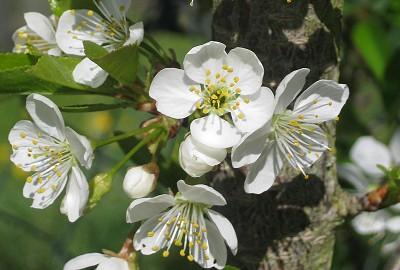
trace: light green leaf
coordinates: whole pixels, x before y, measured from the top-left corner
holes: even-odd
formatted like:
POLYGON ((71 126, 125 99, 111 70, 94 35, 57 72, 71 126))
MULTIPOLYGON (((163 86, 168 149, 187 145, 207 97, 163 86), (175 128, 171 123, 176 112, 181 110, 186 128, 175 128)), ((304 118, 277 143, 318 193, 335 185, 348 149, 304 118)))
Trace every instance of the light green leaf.
POLYGON ((92 42, 86 41, 84 43, 85 49, 85 53, 89 59, 96 63, 106 71, 114 78, 120 82, 124 84, 129 85, 133 84, 135 80, 138 66, 138 47, 134 45, 125 46, 119 49, 112 52, 108 53, 100 46, 92 42))
POLYGON ((384 76, 386 65, 390 57, 391 52, 385 32, 383 28, 380 24, 372 22, 361 22, 356 24, 353 30, 352 35, 352 39, 355 45, 365 61, 377 79, 382 80, 384 76))
POLYGON ((4 54, 0 54, 0 71, 14 68, 18 67, 29 66, 35 64, 38 58, 30 55, 13 53, 6 53, 4 54))
POLYGON ((232 266, 226 265, 228 266, 225 266, 224 270, 241 270, 239 268, 232 266))

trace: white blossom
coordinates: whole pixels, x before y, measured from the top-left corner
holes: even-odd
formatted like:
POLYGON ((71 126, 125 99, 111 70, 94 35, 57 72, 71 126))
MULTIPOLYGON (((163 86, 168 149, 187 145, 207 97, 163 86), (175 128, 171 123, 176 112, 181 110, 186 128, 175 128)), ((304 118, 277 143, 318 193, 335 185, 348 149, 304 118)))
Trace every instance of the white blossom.
POLYGON ((204 185, 187 185, 182 179, 177 184, 179 192, 174 197, 165 194, 152 198, 146 198, 135 200, 129 207, 127 211, 127 222, 131 223, 146 220, 137 231, 134 237, 134 248, 145 255, 153 254, 161 250, 164 257, 169 256, 170 250, 173 245, 177 246, 180 250, 180 255, 187 258, 190 261, 194 261, 204 268, 212 268, 223 269, 226 263, 227 257, 227 252, 225 243, 229 246, 233 254, 236 254, 238 244, 236 234, 232 225, 226 218, 217 212, 210 209, 213 205, 221 206, 226 205, 226 201, 223 196, 211 187, 204 185))
POLYGON ((70 128, 65 126, 63 118, 57 106, 52 101, 45 97, 37 94, 32 94, 27 98, 26 107, 28 112, 32 118, 33 122, 25 120, 19 121, 12 129, 9 134, 9 141, 12 145, 13 153, 10 158, 13 163, 24 171, 35 173, 27 178, 23 191, 24 197, 33 199, 32 208, 44 209, 53 203, 67 184, 67 191, 62 203, 61 212, 67 215, 70 221, 74 222, 81 216, 88 199, 89 189, 87 181, 85 176, 80 169, 79 164, 88 169, 91 167, 93 158, 93 150, 90 143, 85 136, 80 135, 70 128))
MULTIPOLYGON (((389 169, 392 167, 400 165, 400 128, 398 128, 392 137, 388 147, 371 136, 363 136, 358 138, 350 150, 350 156, 351 162, 338 165, 338 170, 339 176, 350 183, 354 187, 356 192, 360 194, 364 194, 377 186, 382 180, 384 173, 376 165, 381 165, 389 169)), ((400 204, 396 204, 388 209, 384 209, 371 213, 361 213, 352 220, 352 225, 356 232, 363 235, 376 234, 398 234, 400 231, 400 217, 399 212, 400 208, 400 204)), ((393 241, 385 242, 382 251, 388 253, 393 251, 393 247, 398 247, 400 244, 400 239, 393 241)))
MULTIPOLYGON (((130 26, 125 15, 131 4, 131 0, 93 0, 102 16, 91 10, 84 9, 78 10, 71 10, 64 12, 60 18, 56 34, 56 39, 59 46, 65 53, 74 55, 85 56, 84 50, 83 41, 91 41, 101 46, 107 50, 112 51, 124 46, 142 43, 144 33, 142 21, 130 26)), ((107 78, 108 74, 88 58, 84 58, 82 62, 77 65, 73 73, 74 80, 82 84, 88 85, 94 88, 101 86, 107 78)))
POLYGON ((32 53, 31 49, 37 50, 42 53, 57 56, 61 55, 61 51, 58 47, 56 41, 55 35, 56 23, 55 16, 51 16, 48 18, 41 14, 36 12, 29 12, 24 14, 26 25, 16 30, 12 37, 14 42, 14 47, 13 52, 20 53, 32 53))
POLYGON ((146 165, 133 167, 128 170, 125 176, 123 183, 123 188, 126 194, 131 198, 135 199, 144 197, 150 194, 155 188, 157 184, 157 180, 159 175, 159 170, 156 164, 151 163, 146 165))
POLYGON ((232 49, 228 55, 225 51, 226 46, 218 42, 212 41, 205 44, 195 47, 188 52, 183 63, 184 69, 168 68, 160 71, 155 77, 151 85, 149 93, 156 102, 157 109, 160 113, 176 119, 182 119, 188 117, 197 110, 203 117, 195 120, 190 124, 191 135, 199 142, 205 145, 216 148, 229 148, 236 144, 240 139, 242 132, 250 132, 262 126, 272 115, 271 109, 274 97, 265 88, 261 88, 264 72, 264 68, 255 54, 250 50, 243 48, 232 49), (229 114, 234 125, 226 120, 229 114))
POLYGON ((245 191, 249 193, 262 193, 270 188, 281 169, 285 160, 292 166, 305 175, 305 169, 318 160, 323 152, 330 149, 325 132, 317 124, 337 118, 349 95, 348 87, 329 80, 321 80, 316 82, 299 95, 305 83, 309 70, 304 68, 292 72, 283 79, 276 91, 273 117, 261 128, 245 135, 232 151, 232 163, 236 168, 251 164, 245 183, 245 191), (295 100, 292 110, 287 108, 295 100))
POLYGON ((193 177, 199 177, 210 171, 217 165, 221 163, 225 158, 227 154, 226 149, 220 149, 209 147, 198 142, 190 135, 185 138, 185 140, 180 144, 179 155, 179 161, 181 166, 185 172, 189 175, 193 177))
POLYGON ((96 270, 130 270, 129 266, 127 261, 121 258, 111 256, 103 254, 97 253, 90 253, 82 255, 72 259, 65 264, 63 270, 79 270, 98 265, 96 270))

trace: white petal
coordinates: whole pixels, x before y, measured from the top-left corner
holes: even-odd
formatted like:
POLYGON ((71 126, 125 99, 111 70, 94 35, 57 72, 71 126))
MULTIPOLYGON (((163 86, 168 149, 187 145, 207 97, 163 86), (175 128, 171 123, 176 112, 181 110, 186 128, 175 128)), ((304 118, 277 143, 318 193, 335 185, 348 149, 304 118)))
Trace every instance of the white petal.
POLYGON ((326 80, 321 80, 316 82, 307 89, 297 98, 293 112, 297 115, 302 115, 304 118, 303 122, 314 123, 320 123, 326 121, 335 119, 339 114, 342 108, 346 102, 349 96, 349 88, 345 85, 340 85, 334 81, 326 80))
POLYGON ((72 129, 68 127, 66 127, 66 132, 65 134, 68 141, 70 145, 71 152, 74 156, 74 157, 78 159, 79 163, 87 169, 91 169, 93 158, 94 160, 94 155, 92 146, 89 140, 85 137, 77 133, 72 129))
POLYGON ((124 46, 135 44, 139 45, 143 40, 144 34, 144 29, 143 22, 139 22, 129 27, 129 38, 124 44, 124 46))
POLYGON ((190 128, 191 133, 194 139, 199 142, 210 147, 217 148, 228 148, 233 146, 237 144, 241 138, 241 134, 239 130, 234 126, 225 120, 214 114, 207 115, 208 116, 192 121, 190 128))
POLYGON ((67 162, 59 167, 60 175, 56 175, 58 174, 52 170, 48 171, 45 173, 38 172, 31 176, 31 180, 26 182, 23 189, 23 196, 26 198, 31 198, 33 201, 31 207, 37 209, 42 209, 46 208, 52 204, 58 197, 64 189, 68 179, 68 174, 70 170, 71 166, 71 162, 67 162))
POLYGON ((165 194, 150 198, 143 198, 135 200, 131 203, 127 210, 126 219, 128 223, 132 223, 146 219, 158 214, 162 212, 175 204, 174 198, 172 196, 165 194))
POLYGON ((59 20, 56 32, 56 39, 57 43, 61 50, 68 54, 83 56, 85 55, 84 51, 83 40, 88 40, 100 45, 106 41, 103 30, 104 26, 98 24, 92 23, 96 21, 100 22, 104 19, 94 12, 93 16, 87 16, 89 10, 81 10, 70 10, 63 13, 59 20), (99 31, 95 30, 93 31, 96 27, 100 27, 99 31), (81 22, 85 21, 85 23, 81 22))
POLYGON ((390 142, 389 148, 393 158, 394 163, 396 163, 393 165, 400 165, 400 128, 397 128, 390 142))
POLYGON ((386 146, 372 137, 368 136, 363 136, 358 139, 352 147, 350 151, 350 156, 353 162, 357 164, 363 170, 368 174, 372 176, 379 177, 383 175, 383 172, 376 166, 379 164, 388 167, 391 165, 391 158, 389 150, 386 146))
POLYGON ((351 163, 346 163, 338 166, 338 175, 342 178, 346 180, 348 182, 353 185, 353 187, 358 191, 356 192, 362 193, 366 192, 368 189, 369 184, 371 184, 369 180, 364 174, 360 167, 357 166, 351 163))
POLYGON ((96 270, 130 270, 129 266, 126 260, 120 258, 114 257, 110 257, 110 258, 100 263, 96 270))
POLYGON ((56 56, 60 56, 62 55, 62 51, 57 47, 55 48, 51 48, 53 49, 48 50, 47 54, 49 55, 56 56))
POLYGON ((287 75, 281 82, 277 88, 275 97, 276 103, 275 113, 280 113, 286 110, 286 109, 292 102, 304 87, 306 80, 306 76, 309 74, 310 70, 306 68, 301 68, 303 69, 296 70, 287 75))
POLYGON ((264 192, 270 188, 273 184, 283 165, 282 157, 280 151, 275 143, 270 143, 265 149, 261 155, 255 163, 254 162, 250 168, 250 171, 245 180, 244 187, 246 193, 260 194, 264 192))
POLYGON ((192 152, 193 156, 195 156, 199 159, 203 161, 207 164, 211 166, 214 166, 220 164, 226 157, 227 153, 226 149, 221 149, 209 147, 197 141, 190 135, 184 140, 186 141, 188 146, 188 150, 192 152))
POLYGON ((23 120, 18 122, 17 122, 11 130, 8 137, 9 141, 13 148, 13 153, 10 158, 13 163, 20 168, 25 171, 36 171, 46 163, 48 162, 47 158, 42 154, 46 154, 43 147, 50 147, 57 146, 53 138, 48 135, 43 133, 35 124, 30 121, 23 120))
POLYGON ((264 69, 262 64, 258 58, 255 53, 250 50, 243 48, 238 47, 231 50, 228 55, 226 59, 226 64, 233 68, 233 72, 228 76, 228 81, 233 81, 234 76, 240 79, 239 80, 235 87, 240 88, 243 95, 250 95, 255 93, 259 90, 262 85, 263 78, 264 74, 264 69))
POLYGON ((33 31, 27 28, 27 26, 24 26, 19 28, 13 33, 12 38, 13 41, 15 46, 13 49, 13 52, 19 53, 23 53, 24 51, 22 50, 25 50, 17 47, 20 46, 26 45, 27 39, 28 38, 22 38, 19 33, 26 33, 29 35, 36 35, 33 31))
POLYGON ((172 68, 168 68, 160 71, 154 78, 150 87, 149 94, 156 102, 157 110, 163 114, 176 119, 182 119, 192 114, 196 108, 195 103, 201 98, 190 91, 190 86, 196 84, 186 76, 183 70, 172 68))
POLYGON ((220 164, 225 158, 227 154, 226 149, 222 149, 212 148, 202 144, 193 139, 193 138, 190 134, 181 144, 179 150, 179 161, 181 166, 190 176, 195 177, 199 177, 212 170, 214 166, 220 164))
POLYGON ((391 232, 396 234, 400 232, 400 217, 398 216, 389 219, 386 224, 386 229, 391 232))
POLYGON ((98 253, 90 253, 82 255, 81 255, 70 260, 65 264, 63 270, 77 270, 82 269, 99 264, 106 260, 108 260, 108 256, 98 253))
POLYGON ((61 213, 66 214, 70 222, 75 222, 82 214, 88 200, 89 194, 89 187, 85 176, 78 166, 71 167, 72 168, 67 188, 66 194, 64 198, 60 209, 61 213))
POLYGON ((35 12, 29 12, 24 14, 24 17, 28 27, 37 34, 43 39, 49 43, 55 43, 55 30, 53 24, 50 19, 39 13, 35 12))
POLYGON ((207 76, 205 71, 209 70, 213 74, 221 71, 225 59, 227 55, 225 51, 226 46, 219 42, 211 41, 202 45, 192 48, 185 57, 183 64, 186 75, 193 80, 198 83, 204 84, 207 76))
POLYGON ((114 17, 112 18, 119 20, 126 16, 126 14, 129 9, 131 5, 131 0, 100 0, 99 2, 103 5, 108 12, 110 14, 114 17))
POLYGON ((209 205, 214 205, 221 206, 226 205, 226 201, 224 197, 220 193, 214 189, 206 185, 198 184, 200 185, 187 185, 183 180, 179 180, 177 184, 178 189, 185 199, 192 202, 203 203, 209 205))
POLYGON ((239 111, 243 113, 244 117, 243 120, 236 116, 235 112, 232 113, 232 118, 234 123, 238 128, 242 132, 250 132, 254 131, 263 126, 266 122, 270 120, 273 114, 274 110, 274 96, 272 92, 269 88, 262 87, 259 91, 252 95, 248 96, 242 96, 237 100, 240 102, 239 111))
POLYGON ((153 254, 157 252, 157 250, 153 250, 152 247, 154 246, 154 242, 157 241, 156 237, 149 237, 147 232, 154 231, 156 227, 159 223, 159 218, 163 215, 156 215, 145 221, 139 228, 136 232, 133 239, 133 243, 135 250, 140 251, 142 254, 147 255, 153 254))
POLYGON ((233 168, 239 168, 244 166, 250 164, 254 163, 259 158, 265 147, 267 139, 268 133, 270 130, 270 121, 262 127, 252 133, 248 133, 242 137, 238 144, 233 147, 231 156, 233 168))
POLYGON ((218 269, 222 269, 225 267, 227 259, 227 252, 224 240, 221 235, 215 224, 205 219, 206 226, 210 252, 213 257, 214 257, 216 261, 214 267, 218 269))
POLYGON ((352 221, 352 225, 356 232, 363 235, 366 234, 372 234, 382 232, 384 231, 386 226, 385 225, 388 218, 388 216, 386 212, 382 211, 377 211, 379 212, 366 212, 362 213, 355 217, 352 221))
POLYGON ((56 138, 61 141, 64 141, 65 137, 65 127, 64 120, 60 111, 56 104, 49 99, 41 95, 37 94, 32 94, 27 97, 26 104, 26 108, 34 122, 40 129, 47 133, 51 136, 56 138))
POLYGON ((157 180, 158 176, 156 174, 159 172, 153 172, 146 168, 149 166, 137 166, 135 167, 131 167, 127 172, 124 178, 123 185, 123 190, 130 198, 135 199, 142 198, 149 195, 155 188, 157 184, 157 180))
POLYGON ((102 85, 106 80, 109 74, 105 71, 99 66, 88 58, 84 58, 80 63, 78 63, 73 71, 73 78, 75 82, 92 87, 92 88, 96 88, 102 85))
POLYGON ((235 255, 236 255, 238 247, 238 241, 235 230, 234 229, 230 221, 225 217, 219 213, 210 209, 207 212, 207 213, 211 221, 214 222, 219 231, 221 235, 225 240, 227 244, 230 248, 234 256, 235 255))

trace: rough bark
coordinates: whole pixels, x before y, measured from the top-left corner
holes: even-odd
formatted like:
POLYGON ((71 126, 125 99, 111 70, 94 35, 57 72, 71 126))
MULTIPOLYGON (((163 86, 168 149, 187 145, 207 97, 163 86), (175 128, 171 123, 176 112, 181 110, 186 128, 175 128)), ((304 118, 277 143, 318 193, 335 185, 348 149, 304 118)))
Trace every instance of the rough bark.
MULTIPOLYGON (((330 269, 335 239, 335 228, 341 223, 348 212, 348 196, 340 187, 337 180, 335 151, 325 153, 315 165, 308 171, 311 176, 308 181, 291 168, 285 168, 271 189, 261 195, 246 195, 243 190, 244 171, 232 170, 226 163, 213 178, 213 185, 228 198, 228 207, 219 209, 232 221, 238 234, 239 242, 238 256, 230 258, 230 263, 243 269, 302 269, 313 270, 330 269)), ((248 48, 254 51, 263 63, 265 70, 264 84, 274 89, 281 79, 290 72, 301 67, 308 67, 312 70, 307 83, 323 78, 338 80, 339 50, 341 27, 341 12, 343 0, 294 0, 290 4, 283 0, 214 0, 215 8, 213 26, 213 38, 226 44, 230 48, 239 46, 248 48)), ((324 126, 328 133, 332 147, 335 140, 335 123, 330 123, 324 126)))

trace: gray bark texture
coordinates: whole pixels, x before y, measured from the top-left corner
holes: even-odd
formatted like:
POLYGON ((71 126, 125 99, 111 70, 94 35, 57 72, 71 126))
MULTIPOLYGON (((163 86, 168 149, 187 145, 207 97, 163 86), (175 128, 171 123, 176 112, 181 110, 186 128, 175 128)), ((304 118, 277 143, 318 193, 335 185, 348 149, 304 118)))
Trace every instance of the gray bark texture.
MULTIPOLYGON (((228 198, 228 206, 220 209, 233 223, 239 237, 239 251, 237 256, 230 258, 229 264, 245 269, 281 269, 289 270, 302 269, 313 270, 330 269, 335 241, 335 228, 343 222, 348 212, 349 197, 340 187, 337 179, 335 151, 325 153, 315 165, 308 171, 310 178, 306 181, 303 176, 289 167, 285 168, 271 189, 260 195, 245 194, 243 190, 245 170, 233 170, 226 162, 213 177, 213 185, 228 198)), ((343 0, 293 0, 291 4, 283 0, 214 0, 213 39, 227 44, 228 49, 236 47, 245 47, 255 52, 263 63, 265 70, 264 84, 274 90, 283 77, 295 69, 306 67, 311 69, 307 85, 321 78, 338 80, 339 52, 343 0)), ((328 133, 332 148, 335 141, 335 123, 328 123, 324 127, 328 133)))

